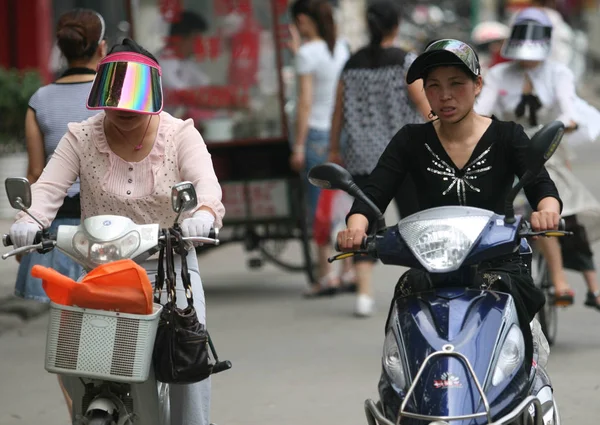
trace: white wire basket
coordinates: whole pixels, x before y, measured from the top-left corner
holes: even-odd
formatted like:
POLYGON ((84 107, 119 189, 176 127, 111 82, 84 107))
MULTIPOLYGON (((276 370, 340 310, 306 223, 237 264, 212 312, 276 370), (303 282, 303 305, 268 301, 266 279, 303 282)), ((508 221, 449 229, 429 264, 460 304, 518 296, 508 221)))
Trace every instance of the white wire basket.
POLYGON ((45 369, 51 373, 118 382, 140 383, 148 380, 156 334, 162 306, 154 303, 153 313, 149 315, 138 315, 60 305, 51 302, 49 324, 47 336, 45 369))

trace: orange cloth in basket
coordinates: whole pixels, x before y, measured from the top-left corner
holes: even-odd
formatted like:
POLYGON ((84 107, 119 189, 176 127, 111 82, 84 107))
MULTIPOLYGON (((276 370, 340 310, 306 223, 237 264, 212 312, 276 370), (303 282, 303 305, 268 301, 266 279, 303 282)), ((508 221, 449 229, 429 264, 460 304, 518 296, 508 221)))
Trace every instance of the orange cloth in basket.
POLYGON ((61 274, 51 268, 35 265, 31 271, 32 276, 42 279, 43 288, 51 301, 57 304, 93 309, 113 311, 134 314, 151 314, 153 310, 153 289, 145 269, 129 259, 125 259, 99 266, 90 271, 79 283, 61 274))

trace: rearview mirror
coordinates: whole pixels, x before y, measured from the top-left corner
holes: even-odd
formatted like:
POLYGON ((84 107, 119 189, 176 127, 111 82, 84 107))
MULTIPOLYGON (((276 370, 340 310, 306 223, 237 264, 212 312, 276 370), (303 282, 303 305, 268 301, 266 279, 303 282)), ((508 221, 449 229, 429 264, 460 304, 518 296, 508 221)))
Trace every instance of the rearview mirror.
POLYGON ((539 173, 544 165, 554 153, 558 147, 564 134, 565 128, 564 124, 559 121, 555 121, 546 125, 541 129, 531 138, 528 155, 528 169, 535 177, 539 173))
POLYGON ((346 169, 335 163, 325 163, 313 167, 309 170, 308 179, 311 184, 322 189, 332 189, 344 191, 366 204, 377 216, 377 231, 385 229, 385 219, 379 208, 374 204, 354 182, 351 175, 346 169))
POLYGON ((325 164, 317 165, 309 170, 308 177, 310 183, 322 189, 337 189, 345 191, 349 191, 353 183, 353 179, 348 171, 339 165, 334 163, 323 163, 325 164))
POLYGON ((25 210, 31 207, 32 200, 31 189, 28 179, 22 177, 14 178, 15 177, 5 179, 5 188, 11 207, 18 210, 25 210))
POLYGON ((194 186, 191 182, 181 182, 176 184, 172 187, 171 194, 172 207, 173 211, 179 214, 191 210, 195 208, 197 204, 197 197, 194 186))

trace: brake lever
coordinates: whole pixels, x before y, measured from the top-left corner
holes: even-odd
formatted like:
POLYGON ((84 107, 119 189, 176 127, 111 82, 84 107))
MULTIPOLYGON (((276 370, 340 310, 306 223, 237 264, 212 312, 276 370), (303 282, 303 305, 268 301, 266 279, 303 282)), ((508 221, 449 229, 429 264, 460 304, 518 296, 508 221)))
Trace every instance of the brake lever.
POLYGON ((221 240, 217 239, 201 237, 182 237, 182 240, 185 241, 198 242, 215 245, 219 245, 221 240))
POLYGON ((344 252, 328 258, 328 263, 332 263, 336 261, 341 260, 359 255, 369 255, 368 251, 364 250, 358 250, 360 251, 344 252))
POLYGON ((552 230, 550 231, 539 231, 537 232, 529 231, 521 233, 519 236, 525 238, 538 236, 555 237, 573 236, 574 234, 573 232, 569 231, 552 230))
POLYGON ((8 252, 2 255, 2 259, 5 260, 10 257, 24 253, 27 253, 32 251, 42 249, 44 244, 40 243, 38 244, 26 246, 21 247, 8 252))

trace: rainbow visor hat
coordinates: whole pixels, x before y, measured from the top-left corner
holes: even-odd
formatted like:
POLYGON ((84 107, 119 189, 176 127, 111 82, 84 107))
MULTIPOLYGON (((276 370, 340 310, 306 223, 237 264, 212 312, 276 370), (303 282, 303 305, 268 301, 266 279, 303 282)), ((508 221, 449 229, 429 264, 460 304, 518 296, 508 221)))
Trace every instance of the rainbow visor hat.
POLYGON ((163 96, 161 78, 161 68, 156 62, 144 55, 130 52, 119 52, 108 55, 99 63, 96 75, 87 102, 87 108, 92 110, 105 109, 128 111, 144 114, 159 114, 163 108, 163 96))

